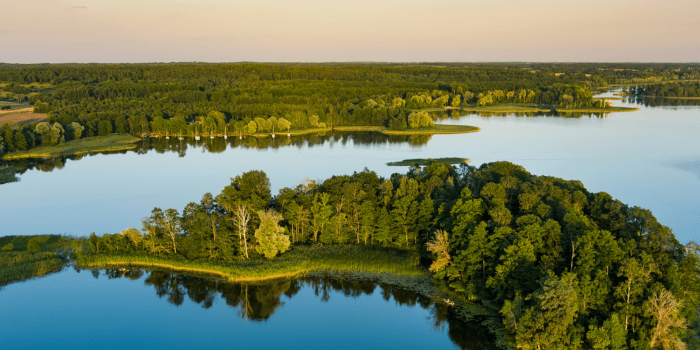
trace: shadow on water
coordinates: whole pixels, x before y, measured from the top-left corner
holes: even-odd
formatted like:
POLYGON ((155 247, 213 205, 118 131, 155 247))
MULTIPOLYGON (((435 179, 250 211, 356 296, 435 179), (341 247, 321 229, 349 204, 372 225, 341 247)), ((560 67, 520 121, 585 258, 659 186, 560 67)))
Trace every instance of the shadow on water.
POLYGON ((635 104, 640 106, 649 107, 671 107, 694 106, 700 106, 700 99, 678 98, 657 97, 641 96, 628 96, 623 99, 623 102, 630 104, 635 104))
POLYGON ((346 297, 355 298, 365 295, 380 294, 383 300, 389 302, 393 299, 397 305, 407 307, 418 306, 429 311, 430 315, 427 323, 437 331, 447 331, 450 340, 457 346, 463 349, 493 349, 493 338, 484 327, 476 323, 465 322, 458 318, 449 306, 443 303, 436 303, 429 298, 404 288, 365 280, 349 280, 334 276, 278 280, 258 283, 231 283, 209 278, 175 273, 170 271, 133 269, 129 270, 108 269, 106 270, 90 270, 95 279, 105 275, 108 279, 125 278, 134 281, 143 279, 145 285, 153 287, 158 297, 177 307, 181 306, 187 299, 205 309, 212 308, 217 299, 223 300, 225 304, 234 309, 239 317, 245 320, 255 322, 266 322, 285 304, 281 296, 291 299, 304 288, 311 288, 321 302, 328 302, 332 296, 332 292, 340 293, 346 297))
POLYGON ((234 137, 226 139, 222 137, 206 138, 199 140, 190 137, 180 140, 175 137, 168 139, 164 137, 145 139, 137 143, 137 148, 128 151, 106 152, 98 152, 80 155, 57 156, 50 158, 29 158, 5 161, 0 160, 0 166, 13 166, 18 168, 16 174, 20 175, 29 170, 38 170, 44 172, 49 172, 62 169, 66 164, 68 160, 76 161, 88 157, 100 154, 120 154, 135 153, 141 155, 155 152, 159 154, 170 153, 177 153, 179 157, 185 157, 188 152, 213 153, 222 153, 226 151, 235 149, 250 150, 277 149, 287 147, 307 148, 352 144, 356 145, 375 146, 393 144, 407 144, 414 147, 421 147, 428 143, 432 135, 386 135, 379 132, 336 132, 317 134, 311 134, 289 137, 284 134, 277 134, 275 138, 269 137, 245 137, 241 139, 234 137))

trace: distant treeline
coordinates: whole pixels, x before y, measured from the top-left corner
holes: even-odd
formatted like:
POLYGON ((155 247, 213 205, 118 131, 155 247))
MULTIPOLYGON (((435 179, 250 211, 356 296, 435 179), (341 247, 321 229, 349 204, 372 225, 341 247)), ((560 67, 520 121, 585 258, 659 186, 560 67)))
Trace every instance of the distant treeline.
MULTIPOLYGON (((545 105, 566 108, 600 107, 600 102, 592 99, 592 87, 604 85, 622 74, 618 71, 594 69, 599 74, 593 75, 574 71, 577 65, 544 67, 465 65, 340 64, 336 65, 214 64, 175 64, 125 65, 41 65, 19 66, 7 65, 0 69, 0 83, 6 84, 3 89, 9 99, 24 101, 35 106, 36 113, 48 113, 48 124, 18 126, 6 125, 0 128, 0 152, 22 151, 39 145, 52 145, 78 138, 116 133, 177 135, 269 133, 283 129, 331 128, 338 126, 379 126, 401 130, 414 126, 409 118, 416 109, 437 107, 486 106, 505 103, 545 105), (565 68, 564 75, 556 71, 565 68)), ((644 71, 635 71, 634 77, 667 77, 655 66, 644 71)), ((586 71, 594 68, 582 64, 586 71)))
POLYGON ((674 82, 672 83, 643 85, 630 87, 626 90, 622 90, 630 95, 664 97, 700 97, 700 82, 674 82))
POLYGON ((206 194, 199 203, 190 203, 182 210, 156 208, 143 221, 143 230, 128 229, 120 234, 92 235, 75 247, 86 254, 146 254, 225 262, 263 257, 271 258, 285 253, 293 244, 376 245, 423 252, 435 277, 465 297, 499 310, 513 345, 528 349, 598 348, 625 349, 667 349, 697 346, 700 246, 692 242, 683 247, 668 228, 658 223, 649 210, 627 206, 606 193, 589 193, 580 182, 530 174, 524 168, 504 161, 476 167, 435 163, 384 179, 367 170, 351 175, 332 177, 320 183, 308 181, 293 188, 284 188, 273 198, 267 176, 259 170, 238 175, 217 195, 206 194))

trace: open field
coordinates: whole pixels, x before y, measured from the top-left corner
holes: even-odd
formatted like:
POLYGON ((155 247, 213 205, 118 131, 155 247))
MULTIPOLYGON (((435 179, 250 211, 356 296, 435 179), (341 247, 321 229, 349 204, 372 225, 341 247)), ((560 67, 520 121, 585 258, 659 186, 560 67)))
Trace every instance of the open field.
POLYGON ((386 165, 393 166, 410 166, 414 164, 419 165, 426 165, 430 162, 434 161, 438 163, 457 164, 469 162, 469 159, 465 158, 449 157, 450 158, 445 158, 409 159, 404 160, 396 162, 390 162, 386 165))
POLYGON ((4 115, 8 114, 19 113, 23 112, 26 113, 32 113, 34 109, 34 107, 24 107, 24 108, 5 110, 0 110, 0 115, 4 115))
POLYGON ((6 113, 0 114, 0 125, 8 123, 13 123, 21 125, 29 124, 35 122, 42 122, 47 120, 47 114, 43 113, 29 113, 13 111, 10 113, 6 113))
POLYGON ((84 154, 94 152, 106 152, 130 150, 137 147, 135 143, 141 139, 130 135, 110 135, 100 137, 100 136, 70 141, 56 146, 41 146, 27 151, 15 152, 7 154, 2 158, 8 160, 26 158, 46 158, 61 155, 71 155, 84 154))

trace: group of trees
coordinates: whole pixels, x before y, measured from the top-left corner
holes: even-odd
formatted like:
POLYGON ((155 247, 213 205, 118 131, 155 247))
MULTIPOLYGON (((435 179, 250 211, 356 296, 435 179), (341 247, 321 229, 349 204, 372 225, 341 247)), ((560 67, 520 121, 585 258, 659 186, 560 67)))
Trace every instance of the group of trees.
MULTIPOLYGON (((74 123, 81 126, 83 137, 106 135, 112 133, 140 135, 149 133, 167 135, 245 134, 302 128, 346 126, 382 126, 392 129, 406 129, 412 124, 407 120, 413 109, 436 107, 487 106, 503 103, 538 104, 561 108, 604 107, 600 102, 592 99, 592 87, 628 81, 662 81, 672 79, 698 79, 700 70, 695 66, 644 64, 464 64, 414 65, 392 64, 355 65, 343 64, 329 65, 213 64, 106 65, 1 65, 0 82, 7 83, 2 90, 12 99, 26 101, 34 106, 37 113, 48 113, 48 122, 54 128, 58 122, 65 131, 74 123)), ((3 131, 0 146, 5 152, 32 148, 42 144, 42 140, 29 140, 35 126, 12 126, 12 138, 3 131)), ((695 96, 696 84, 669 89, 666 96, 695 96)))
MULTIPOLYGON (((598 84, 593 78, 580 74, 557 75, 548 71, 494 67, 440 67, 391 65, 302 65, 230 64, 203 65, 191 64, 165 65, 79 65, 5 66, 0 69, 0 82, 5 82, 4 92, 15 94, 27 93, 20 98, 35 106, 36 113, 47 113, 50 126, 61 125, 65 131, 75 122, 83 128, 82 137, 106 135, 112 133, 140 135, 149 133, 165 135, 243 134, 307 128, 345 126, 382 126, 393 129, 406 129, 411 124, 407 119, 413 109, 433 107, 458 107, 470 104, 485 106, 503 103, 529 103, 571 108, 593 106, 591 87, 598 84)), ((13 134, 22 134, 27 144, 3 136, 6 151, 33 147, 42 144, 41 140, 33 142, 27 139, 36 126, 14 126, 13 134)))
POLYGON ((320 183, 306 181, 294 188, 283 188, 272 198, 269 181, 263 172, 253 171, 238 176, 218 195, 206 194, 199 203, 189 203, 180 215, 175 209, 162 210, 157 208, 143 222, 143 231, 130 229, 120 234, 90 237, 87 249, 93 252, 140 252, 177 255, 193 259, 236 260, 263 256, 271 258, 290 248, 290 244, 358 244, 422 250, 432 261, 430 268, 435 277, 466 297, 500 310, 506 330, 518 347, 532 349, 571 348, 621 349, 678 348, 686 342, 696 344, 699 259, 700 246, 692 242, 684 247, 676 240, 670 229, 658 223, 649 210, 624 205, 606 193, 589 193, 580 182, 530 174, 521 167, 507 162, 483 164, 480 168, 433 163, 422 168, 413 167, 406 173, 383 178, 368 170, 344 176, 335 176, 320 183))
POLYGON ((700 82, 672 82, 674 83, 652 84, 627 87, 622 91, 628 94, 635 96, 669 97, 700 97, 700 82))

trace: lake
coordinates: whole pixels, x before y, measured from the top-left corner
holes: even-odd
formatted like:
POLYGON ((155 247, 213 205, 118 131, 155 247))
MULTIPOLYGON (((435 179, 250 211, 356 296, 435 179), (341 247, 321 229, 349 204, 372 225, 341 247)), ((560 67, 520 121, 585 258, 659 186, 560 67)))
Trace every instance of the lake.
MULTIPOLYGON (((628 205, 651 209, 661 223, 672 228, 681 243, 699 239, 700 225, 700 110, 697 100, 658 101, 633 98, 612 102, 616 106, 639 107, 638 111, 574 117, 516 114, 486 116, 475 114, 447 116, 440 123, 466 124, 481 127, 479 133, 409 137, 363 132, 290 137, 279 133, 275 139, 204 139, 200 141, 153 139, 142 142, 138 151, 119 154, 100 154, 70 159, 30 160, 33 168, 20 176, 22 181, 0 186, 0 235, 23 234, 66 234, 84 236, 92 233, 115 233, 129 227, 141 228, 140 220, 155 207, 182 209, 190 201, 198 202, 205 192, 219 193, 235 175, 254 169, 265 171, 271 180, 274 194, 282 187, 295 186, 308 178, 321 180, 333 175, 348 174, 368 168, 383 176, 405 171, 407 167, 388 167, 387 162, 414 158, 465 157, 474 165, 505 160, 524 166, 530 173, 579 180, 592 192, 605 191, 628 205), (669 103, 682 106, 663 106, 669 103)), ((613 97, 614 90, 600 96, 613 97)))
POLYGON ((250 284, 238 284, 162 271, 128 270, 82 270, 66 268, 60 272, 41 278, 4 286, 0 292, 0 307, 3 349, 156 349, 160 348, 181 349, 216 348, 270 349, 283 347, 287 349, 372 349, 491 349, 490 337, 480 326, 458 320, 444 303, 435 304, 428 298, 402 288, 379 283, 324 276, 250 284))
MULTIPOLYGON (((0 185, 0 235, 116 233, 128 227, 141 228, 140 221, 154 207, 182 209, 189 201, 198 201, 205 192, 219 193, 231 177, 253 169, 264 170, 271 179, 273 192, 309 179, 318 179, 370 169, 385 177, 408 168, 386 166, 387 162, 416 158, 464 157, 474 166, 503 159, 521 165, 534 174, 580 180, 592 192, 604 191, 627 204, 651 209, 661 223, 672 228, 681 243, 699 239, 700 222, 700 109, 697 105, 665 106, 662 102, 628 98, 613 105, 639 107, 640 111, 567 117, 550 114, 440 115, 440 122, 480 126, 478 133, 409 137, 360 132, 290 137, 279 133, 275 139, 143 140, 135 152, 13 162, 30 166, 17 183, 0 185)), ((229 284, 210 279, 159 271, 75 270, 68 267, 59 273, 2 287, 0 298, 4 348, 188 348, 219 347, 223 344, 249 349, 283 347, 288 348, 397 348, 489 348, 489 335, 480 326, 459 321, 443 303, 437 304, 408 290, 370 282, 306 278, 251 285, 229 284)))

